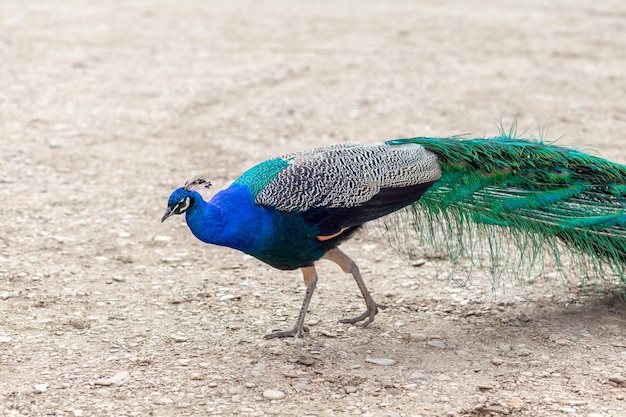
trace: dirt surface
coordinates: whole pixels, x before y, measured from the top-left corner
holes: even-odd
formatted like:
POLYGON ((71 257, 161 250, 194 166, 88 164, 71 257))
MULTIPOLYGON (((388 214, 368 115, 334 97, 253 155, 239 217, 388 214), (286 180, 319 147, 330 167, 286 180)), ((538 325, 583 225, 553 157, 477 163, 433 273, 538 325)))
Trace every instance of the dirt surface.
MULTIPOLYGON (((626 309, 602 283, 596 297, 586 297, 572 268, 560 279, 553 269, 521 286, 515 272, 505 277, 495 296, 484 280, 460 289, 446 274, 446 264, 421 254, 426 263, 414 267, 388 245, 375 225, 343 246, 357 261, 376 299, 390 306, 367 328, 336 324, 338 318, 357 314, 364 308, 353 280, 332 264, 320 263, 321 279, 307 318, 311 329, 302 346, 290 340, 262 340, 267 329, 292 326, 305 291, 299 272, 279 272, 235 251, 202 244, 193 237, 180 216, 159 224, 170 192, 194 176, 207 177, 219 190, 253 164, 284 152, 343 142, 367 142, 418 135, 446 136, 467 133, 480 137, 498 134, 498 120, 508 127, 516 115, 521 128, 619 162, 626 163, 626 5, 620 1, 380 2, 29 1, 3 0, 0 6, 0 214, 0 415, 112 416, 293 415, 440 416, 444 415, 587 416, 626 416, 626 309), (396 361, 387 366, 369 362, 380 358, 396 361)), ((468 279, 469 269, 461 259, 454 274, 457 281, 468 279)))

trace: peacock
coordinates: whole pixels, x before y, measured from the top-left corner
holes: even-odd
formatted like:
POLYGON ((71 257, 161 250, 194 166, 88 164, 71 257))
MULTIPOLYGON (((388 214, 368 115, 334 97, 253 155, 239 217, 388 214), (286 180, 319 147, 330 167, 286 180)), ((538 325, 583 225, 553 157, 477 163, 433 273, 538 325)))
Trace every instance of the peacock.
POLYGON ((626 259, 626 166, 536 139, 524 139, 502 133, 498 137, 473 139, 421 137, 391 140, 370 144, 340 144, 291 153, 264 161, 246 171, 227 188, 205 201, 198 190, 211 187, 211 183, 203 179, 191 180, 171 194, 161 222, 176 214, 185 214, 188 227, 197 238, 206 243, 225 246, 241 251, 281 270, 301 269, 306 287, 303 303, 293 329, 270 331, 264 338, 303 337, 305 317, 318 280, 315 264, 320 258, 332 261, 355 279, 366 304, 365 312, 355 317, 342 319, 340 323, 360 323, 366 327, 384 307, 373 299, 355 262, 338 247, 365 223, 403 210, 411 215, 403 217, 427 239, 442 238, 434 230, 436 224, 453 239, 452 233, 471 233, 475 231, 492 231, 488 236, 509 236, 519 251, 533 258, 545 246, 558 245, 590 263, 593 269, 614 273, 624 282, 626 259))

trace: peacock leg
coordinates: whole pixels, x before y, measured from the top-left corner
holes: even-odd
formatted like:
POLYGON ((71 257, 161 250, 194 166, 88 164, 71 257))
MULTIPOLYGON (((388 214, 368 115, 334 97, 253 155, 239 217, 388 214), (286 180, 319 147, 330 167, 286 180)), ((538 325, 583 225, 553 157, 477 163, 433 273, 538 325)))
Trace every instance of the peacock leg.
POLYGON ((353 318, 348 318, 339 320, 340 323, 356 323, 365 320, 363 326, 369 325, 374 319, 379 309, 385 309, 386 306, 377 304, 374 300, 367 288, 358 268, 355 262, 338 248, 334 248, 325 253, 323 258, 331 261, 340 266, 345 273, 351 273, 356 281, 365 301, 367 308, 365 312, 358 316, 353 318))
POLYGON ((307 288, 302 307, 294 327, 289 330, 279 331, 273 331, 265 335, 264 338, 267 339, 285 337, 291 337, 298 338, 302 336, 303 330, 308 332, 308 328, 304 324, 305 317, 311 300, 317 284, 318 278, 315 266, 301 267, 305 284, 307 288))

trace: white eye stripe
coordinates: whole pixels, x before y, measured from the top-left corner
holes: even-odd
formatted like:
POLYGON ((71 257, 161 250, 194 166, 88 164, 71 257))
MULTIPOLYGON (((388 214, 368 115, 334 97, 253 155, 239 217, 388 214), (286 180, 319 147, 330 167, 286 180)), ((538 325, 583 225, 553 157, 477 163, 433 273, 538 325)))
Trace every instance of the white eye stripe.
POLYGON ((180 201, 177 206, 178 206, 178 211, 181 213, 188 209, 190 205, 190 197, 186 197, 185 199, 180 201))

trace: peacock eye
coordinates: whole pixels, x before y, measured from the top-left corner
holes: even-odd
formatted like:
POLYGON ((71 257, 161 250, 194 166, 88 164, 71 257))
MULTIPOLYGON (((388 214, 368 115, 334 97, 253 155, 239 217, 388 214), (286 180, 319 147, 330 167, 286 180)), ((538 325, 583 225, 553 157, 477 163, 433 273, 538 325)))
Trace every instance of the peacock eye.
POLYGON ((190 197, 186 197, 185 199, 180 201, 177 205, 178 213, 182 213, 188 209, 190 205, 190 197))

